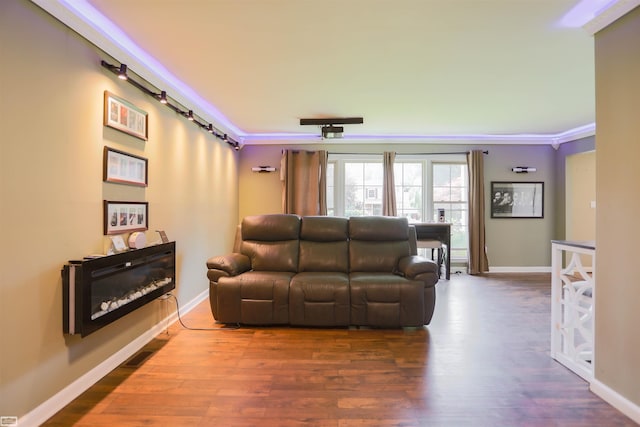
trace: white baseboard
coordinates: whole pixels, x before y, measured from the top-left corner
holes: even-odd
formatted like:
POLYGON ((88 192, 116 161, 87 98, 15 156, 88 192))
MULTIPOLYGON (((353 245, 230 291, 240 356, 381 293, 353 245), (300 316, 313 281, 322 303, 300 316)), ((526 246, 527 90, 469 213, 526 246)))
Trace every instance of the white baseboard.
MULTIPOLYGON (((164 330, 169 325, 175 323, 178 319, 177 313, 175 309, 171 314, 118 351, 43 403, 31 411, 18 419, 18 426, 39 426, 50 418, 114 369, 123 363, 164 330)), ((187 313, 209 297, 209 290, 207 289, 179 308, 182 316, 187 313)))
POLYGON ((521 266, 495 267, 489 266, 489 273, 551 273, 551 266, 521 266))
POLYGON ((595 379, 590 384, 590 390, 598 396, 638 424, 640 424, 640 407, 627 399, 601 382, 595 379))

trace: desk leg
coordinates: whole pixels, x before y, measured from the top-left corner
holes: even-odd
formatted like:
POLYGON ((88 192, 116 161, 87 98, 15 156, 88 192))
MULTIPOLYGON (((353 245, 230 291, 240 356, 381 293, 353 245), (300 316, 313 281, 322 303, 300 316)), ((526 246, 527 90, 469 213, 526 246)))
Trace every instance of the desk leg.
POLYGON ((450 280, 450 258, 451 252, 450 245, 450 241, 448 241, 446 245, 447 247, 446 258, 445 263, 446 261, 446 280, 450 280))

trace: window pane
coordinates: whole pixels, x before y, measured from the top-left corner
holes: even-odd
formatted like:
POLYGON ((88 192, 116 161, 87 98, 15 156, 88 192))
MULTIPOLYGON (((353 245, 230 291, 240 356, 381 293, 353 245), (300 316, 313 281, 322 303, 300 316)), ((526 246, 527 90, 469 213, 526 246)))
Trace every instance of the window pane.
POLYGON ((408 218, 410 222, 421 222, 423 209, 423 190, 422 185, 423 179, 422 175, 423 163, 416 163, 396 162, 394 165, 394 178, 396 186, 396 194, 397 214, 408 218))
POLYGON ((433 205, 432 220, 436 221, 438 216, 438 209, 445 209, 445 221, 451 223, 451 233, 452 259, 459 258, 466 259, 468 247, 468 207, 467 168, 466 164, 456 163, 433 163, 433 205))
POLYGON ((327 210, 333 210, 334 208, 334 187, 327 187, 326 193, 327 201, 327 210))
POLYGON ((364 163, 364 169, 365 173, 364 174, 365 184, 370 185, 382 185, 383 179, 383 165, 380 163, 364 163))
POLYGON ((345 185, 364 185, 364 163, 345 163, 345 185))
POLYGON ((382 215, 382 193, 383 171, 381 162, 345 162, 344 167, 345 182, 344 193, 344 211, 341 215, 348 216, 377 215, 382 215))
POLYGON ((404 163, 403 180, 403 185, 422 186, 422 163, 404 163))
POLYGON ((441 164, 433 163, 433 187, 440 186, 448 186, 450 180, 450 169, 448 164, 441 164))

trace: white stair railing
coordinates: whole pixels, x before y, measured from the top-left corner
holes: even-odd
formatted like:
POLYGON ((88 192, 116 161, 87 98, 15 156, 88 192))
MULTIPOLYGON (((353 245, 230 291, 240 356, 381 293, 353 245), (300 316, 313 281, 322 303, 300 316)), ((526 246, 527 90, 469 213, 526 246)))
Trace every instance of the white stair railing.
POLYGON ((593 381, 594 351, 595 262, 595 246, 593 242, 552 241, 552 277, 551 334, 551 357, 561 363, 588 382, 593 381))

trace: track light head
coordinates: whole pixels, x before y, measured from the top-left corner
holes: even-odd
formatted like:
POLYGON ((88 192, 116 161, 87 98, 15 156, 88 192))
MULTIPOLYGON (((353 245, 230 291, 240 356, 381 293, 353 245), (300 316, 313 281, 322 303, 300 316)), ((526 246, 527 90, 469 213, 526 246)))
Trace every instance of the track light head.
POLYGON ((166 91, 162 90, 159 99, 162 104, 167 104, 167 96, 166 91))
POLYGON ((187 116, 188 120, 193 121, 194 121, 194 119, 193 110, 189 110, 187 116))
POLYGON ((212 124, 209 124, 207 129, 209 133, 213 133, 212 134, 214 133, 213 126, 212 124))
POLYGON ((223 135, 223 141, 227 142, 228 141, 228 137, 226 133, 223 135))
POLYGON ((239 151, 240 148, 238 142, 235 142, 234 147, 235 150, 238 151, 239 151))
POLYGON ((127 65, 125 64, 121 64, 119 70, 118 74, 118 78, 122 80, 126 80, 128 79, 127 72, 127 65))

